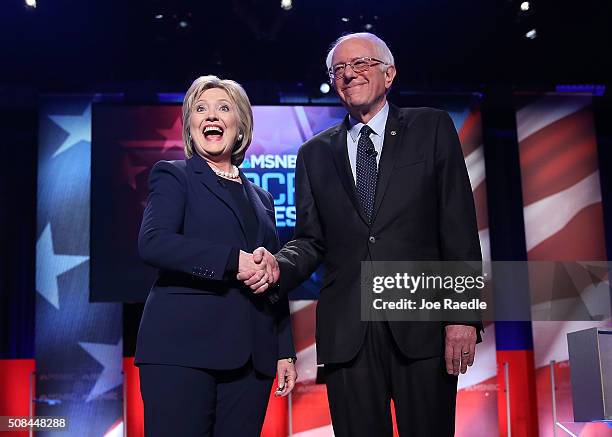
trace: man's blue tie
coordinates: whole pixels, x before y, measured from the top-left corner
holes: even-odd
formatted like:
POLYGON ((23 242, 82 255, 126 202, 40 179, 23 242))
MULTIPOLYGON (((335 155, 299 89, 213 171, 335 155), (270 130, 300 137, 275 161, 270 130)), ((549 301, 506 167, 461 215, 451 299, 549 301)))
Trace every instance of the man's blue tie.
POLYGON ((356 162, 356 188, 359 199, 368 220, 371 221, 373 212, 377 180, 377 168, 376 157, 377 153, 374 148, 373 142, 370 138, 370 134, 374 132, 369 126, 365 125, 360 129, 360 136, 358 142, 356 162))

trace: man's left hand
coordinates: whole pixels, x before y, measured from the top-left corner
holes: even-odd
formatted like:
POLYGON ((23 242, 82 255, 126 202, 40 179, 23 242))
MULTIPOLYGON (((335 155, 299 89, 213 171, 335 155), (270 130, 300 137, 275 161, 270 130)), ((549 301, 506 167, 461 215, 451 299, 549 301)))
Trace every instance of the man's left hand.
POLYGON ((476 327, 465 325, 447 325, 445 328, 445 358, 447 373, 458 376, 459 372, 463 374, 467 372, 467 367, 473 365, 475 355, 476 335, 476 327))

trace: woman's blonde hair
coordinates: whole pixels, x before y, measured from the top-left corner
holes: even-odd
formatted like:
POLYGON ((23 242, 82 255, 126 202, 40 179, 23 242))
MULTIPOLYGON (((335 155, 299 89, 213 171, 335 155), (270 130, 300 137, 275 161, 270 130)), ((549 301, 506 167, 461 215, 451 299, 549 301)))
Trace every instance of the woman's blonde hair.
POLYGON ((194 147, 193 140, 190 133, 190 124, 189 120, 194 104, 202 93, 208 89, 215 88, 223 89, 229 96, 235 105, 237 112, 238 130, 242 137, 236 144, 232 153, 231 159, 233 164, 238 166, 243 162, 245 154, 252 140, 253 128, 253 115, 251 105, 247 95, 245 91, 240 84, 232 80, 221 79, 213 75, 208 75, 196 78, 185 95, 182 108, 183 126, 182 133, 186 158, 191 158, 194 153, 194 147))

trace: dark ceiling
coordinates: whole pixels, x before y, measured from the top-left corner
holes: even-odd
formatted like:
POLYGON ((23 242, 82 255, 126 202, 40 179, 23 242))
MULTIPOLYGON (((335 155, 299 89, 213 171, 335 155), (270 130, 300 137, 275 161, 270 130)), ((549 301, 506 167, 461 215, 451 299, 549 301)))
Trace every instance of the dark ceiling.
POLYGON ((225 1, 165 0, 94 0, 78 2, 74 0, 39 0, 37 9, 27 9, 22 1, 5 0, 0 12, 1 60, 0 84, 4 87, 25 87, 47 92, 112 90, 131 83, 148 83, 159 89, 182 91, 195 76, 211 73, 248 82, 315 85, 325 80, 324 59, 328 45, 343 32, 364 30, 366 26, 387 41, 396 58, 399 86, 409 89, 476 89, 484 84, 504 83, 519 86, 548 86, 560 83, 609 83, 612 76, 610 14, 605 1, 585 0, 577 1, 532 0, 532 13, 519 20, 519 0, 412 0, 400 1, 378 0, 293 0, 293 8, 287 12, 280 8, 280 0, 229 0, 225 1), (523 34, 532 27, 537 28, 538 38, 529 41, 523 34))

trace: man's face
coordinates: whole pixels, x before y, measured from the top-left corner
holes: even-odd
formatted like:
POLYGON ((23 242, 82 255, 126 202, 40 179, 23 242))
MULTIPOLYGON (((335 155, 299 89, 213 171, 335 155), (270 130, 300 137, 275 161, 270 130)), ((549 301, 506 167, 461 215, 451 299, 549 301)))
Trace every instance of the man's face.
MULTIPOLYGON (((395 74, 395 70, 393 66, 386 67, 381 64, 374 64, 367 71, 360 73, 355 73, 351 67, 345 68, 343 76, 331 80, 337 93, 344 105, 349 111, 354 110, 366 111, 375 107, 383 101, 387 90, 391 87, 395 74)), ((332 59, 332 67, 341 63, 352 62, 355 58, 368 57, 378 58, 374 44, 367 39, 359 38, 351 38, 339 44, 334 51, 332 59)))

